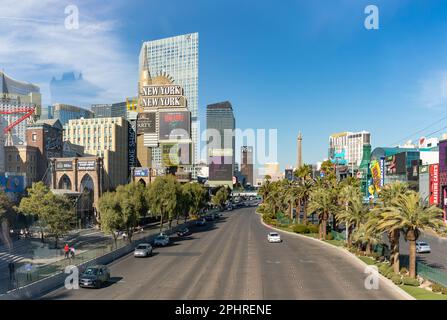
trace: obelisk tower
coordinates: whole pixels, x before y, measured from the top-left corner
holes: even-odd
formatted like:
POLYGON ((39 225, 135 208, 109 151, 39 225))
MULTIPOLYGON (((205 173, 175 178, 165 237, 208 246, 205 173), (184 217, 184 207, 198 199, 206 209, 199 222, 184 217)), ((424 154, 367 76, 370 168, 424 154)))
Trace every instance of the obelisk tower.
POLYGON ((301 131, 300 131, 297 138, 297 169, 301 167, 303 165, 302 160, 302 136, 301 131))

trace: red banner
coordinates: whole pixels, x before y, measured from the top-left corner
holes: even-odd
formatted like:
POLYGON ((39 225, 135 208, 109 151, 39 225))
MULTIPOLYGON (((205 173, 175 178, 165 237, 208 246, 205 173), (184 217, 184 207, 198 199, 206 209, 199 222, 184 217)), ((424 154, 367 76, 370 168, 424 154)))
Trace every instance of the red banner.
POLYGON ((430 191, 429 204, 439 205, 439 164, 431 164, 429 168, 430 187, 430 191))

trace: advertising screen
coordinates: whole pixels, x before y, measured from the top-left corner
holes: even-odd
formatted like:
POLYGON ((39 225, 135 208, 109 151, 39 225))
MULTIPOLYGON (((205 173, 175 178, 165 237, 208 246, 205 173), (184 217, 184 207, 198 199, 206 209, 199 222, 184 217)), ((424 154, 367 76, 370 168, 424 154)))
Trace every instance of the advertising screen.
POLYGON ((137 134, 152 133, 156 133, 156 113, 154 112, 143 112, 145 113, 140 113, 138 114, 137 123, 137 134))
POLYGON ((21 193, 25 191, 25 178, 24 176, 14 175, 9 175, 7 176, 2 174, 1 176, 0 174, 0 190, 1 190, 5 192, 17 193, 21 193))
POLYGON ((191 117, 189 111, 180 111, 176 112, 159 112, 159 141, 179 140, 177 139, 185 140, 190 138, 191 117))
POLYGON ((91 170, 95 170, 96 168, 96 161, 92 160, 90 161, 84 160, 82 161, 78 161, 78 170, 82 170, 86 171, 91 170))
POLYGON ((209 181, 232 181, 233 174, 232 157, 218 156, 211 156, 209 159, 209 181))
POLYGON ((429 203, 431 205, 437 205, 440 203, 439 200, 439 164, 433 164, 429 166, 429 185, 430 187, 429 192, 430 190, 429 203))
POLYGON ((182 144, 174 143, 166 143, 161 145, 162 153, 162 165, 165 167, 177 166, 182 165, 186 165, 190 164, 190 144, 186 143, 182 144))
POLYGON ((71 161, 57 161, 56 164, 56 171, 60 171, 73 170, 73 162, 71 161))

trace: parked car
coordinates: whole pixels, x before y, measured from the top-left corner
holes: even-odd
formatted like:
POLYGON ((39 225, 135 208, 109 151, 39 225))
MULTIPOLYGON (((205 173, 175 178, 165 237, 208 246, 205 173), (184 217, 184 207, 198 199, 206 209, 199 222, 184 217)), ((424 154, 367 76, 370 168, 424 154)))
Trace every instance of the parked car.
POLYGON ((169 237, 165 234, 159 234, 154 240, 154 246, 165 246, 169 244, 170 242, 170 241, 169 237))
POLYGON ((232 211, 233 210, 233 206, 232 205, 228 205, 226 208, 226 211, 232 211))
POLYGON ((210 221, 214 220, 214 217, 211 215, 206 215, 205 218, 206 221, 210 221))
POLYGON ((177 234, 179 237, 183 237, 189 235, 190 233, 189 229, 187 228, 184 228, 180 229, 177 233, 177 234))
POLYGON ((204 226, 206 223, 205 219, 199 219, 197 220, 196 220, 195 224, 198 226, 204 226))
POLYGON ((82 287, 101 288, 104 284, 110 280, 110 272, 106 265, 96 265, 94 266, 87 267, 85 271, 80 275, 79 280, 79 286, 82 287))
POLYGON ((134 253, 134 257, 147 257, 152 255, 152 253, 153 249, 151 245, 147 243, 141 243, 143 244, 139 244, 135 249, 134 253))
POLYGON ((270 232, 268 235, 268 241, 269 243, 278 242, 282 242, 281 238, 279 234, 280 233, 274 232, 270 232))
POLYGON ((431 248, 429 244, 427 242, 421 241, 416 241, 416 252, 419 253, 429 253, 431 252, 431 248))

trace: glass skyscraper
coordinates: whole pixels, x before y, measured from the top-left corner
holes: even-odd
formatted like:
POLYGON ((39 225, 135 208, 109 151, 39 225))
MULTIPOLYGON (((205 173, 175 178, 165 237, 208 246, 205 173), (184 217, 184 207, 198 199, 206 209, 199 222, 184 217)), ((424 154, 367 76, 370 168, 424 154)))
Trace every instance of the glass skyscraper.
MULTIPOLYGON (((139 67, 141 72, 144 62, 144 52, 146 49, 147 64, 151 77, 165 73, 173 79, 174 83, 183 87, 185 95, 187 99, 187 106, 191 113, 192 157, 192 164, 198 163, 199 138, 198 117, 198 33, 194 33, 145 42, 143 44, 140 53, 139 67)), ((153 148, 152 155, 152 159, 154 166, 161 166, 161 153, 160 148, 153 148)), ((196 172, 192 169, 192 176, 196 179, 196 172)))

